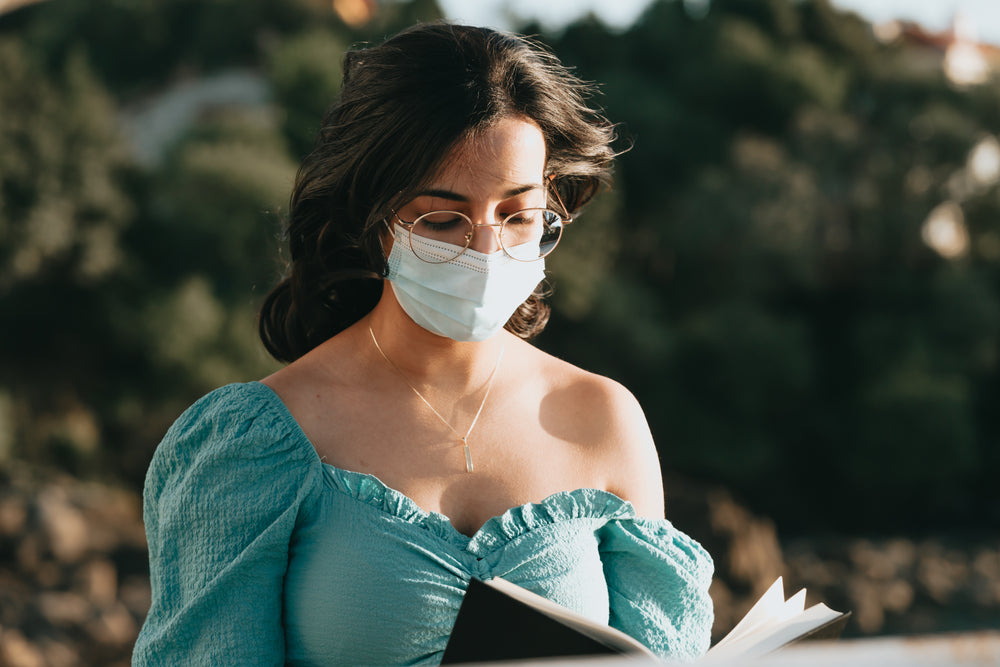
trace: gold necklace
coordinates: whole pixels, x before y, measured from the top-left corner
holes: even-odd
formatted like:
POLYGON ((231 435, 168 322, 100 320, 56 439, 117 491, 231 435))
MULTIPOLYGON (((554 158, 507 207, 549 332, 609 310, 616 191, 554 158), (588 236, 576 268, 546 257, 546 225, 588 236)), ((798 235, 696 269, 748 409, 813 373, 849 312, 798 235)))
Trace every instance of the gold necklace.
POLYGON ((474 428, 481 414, 491 390, 505 350, 505 343, 502 347, 495 366, 489 377, 485 393, 475 416, 472 422, 464 436, 445 419, 413 385, 402 371, 385 353, 379 344, 371 326, 369 324, 369 331, 375 346, 382 357, 406 383, 417 396, 458 438, 462 442, 463 446, 467 472, 472 473, 474 468, 467 439, 474 428))

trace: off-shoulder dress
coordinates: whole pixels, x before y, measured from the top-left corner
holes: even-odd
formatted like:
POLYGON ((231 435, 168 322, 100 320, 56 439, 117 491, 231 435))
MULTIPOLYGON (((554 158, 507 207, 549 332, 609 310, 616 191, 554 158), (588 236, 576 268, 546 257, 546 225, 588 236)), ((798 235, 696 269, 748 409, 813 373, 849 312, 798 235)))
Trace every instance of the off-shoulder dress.
POLYGON ((374 476, 337 468, 323 462, 279 397, 264 384, 253 382, 223 386, 194 403, 171 427, 153 457, 144 488, 144 510, 151 568, 152 605, 135 646, 132 665, 399 665, 439 663, 469 579, 501 577, 634 636, 662 656, 677 660, 692 659, 707 651, 713 615, 708 591, 713 562, 699 544, 667 522, 637 517, 631 504, 604 490, 576 489, 513 508, 489 520, 471 537, 458 532, 444 515, 427 511, 374 476))

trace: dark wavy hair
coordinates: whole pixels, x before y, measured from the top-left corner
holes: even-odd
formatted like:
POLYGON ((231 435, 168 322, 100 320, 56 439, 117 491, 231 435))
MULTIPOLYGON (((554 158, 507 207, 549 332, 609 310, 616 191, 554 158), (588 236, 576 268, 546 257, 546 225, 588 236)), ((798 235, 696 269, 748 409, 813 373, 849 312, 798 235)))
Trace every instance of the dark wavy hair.
MULTIPOLYGON (((325 116, 314 148, 300 166, 291 197, 286 232, 291 257, 285 276, 265 299, 259 317, 259 334, 268 352, 280 361, 293 361, 368 314, 380 298, 387 267, 380 240, 385 219, 428 183, 457 143, 508 116, 522 116, 537 123, 548 147, 545 174, 572 216, 609 180, 615 128, 586 102, 593 88, 570 73, 550 52, 528 38, 484 28, 437 23, 413 26, 377 46, 348 52, 344 58, 341 94, 325 116)), ((528 340, 543 329, 549 314, 541 286, 517 309, 504 328, 528 340)))

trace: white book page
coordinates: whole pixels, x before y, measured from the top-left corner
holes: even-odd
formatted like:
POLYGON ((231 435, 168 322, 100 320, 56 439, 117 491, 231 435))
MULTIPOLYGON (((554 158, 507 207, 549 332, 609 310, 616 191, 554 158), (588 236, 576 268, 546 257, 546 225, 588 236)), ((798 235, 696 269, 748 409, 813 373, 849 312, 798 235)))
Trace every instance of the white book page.
POLYGON ((738 656, 749 659, 765 655, 842 615, 823 604, 817 604, 805 609, 806 590, 802 589, 788 600, 784 600, 783 581, 780 576, 733 629, 722 640, 709 650, 705 657, 710 661, 738 656))
POLYGON ((737 638, 720 649, 713 648, 706 656, 712 660, 724 660, 738 656, 742 659, 754 659, 772 652, 817 628, 839 617, 842 614, 821 603, 812 606, 796 616, 781 623, 767 624, 756 632, 752 632, 737 638))
POLYGON ((783 610, 786 605, 783 588, 783 579, 779 576, 771 586, 728 634, 710 650, 714 651, 776 618, 783 616, 783 610))

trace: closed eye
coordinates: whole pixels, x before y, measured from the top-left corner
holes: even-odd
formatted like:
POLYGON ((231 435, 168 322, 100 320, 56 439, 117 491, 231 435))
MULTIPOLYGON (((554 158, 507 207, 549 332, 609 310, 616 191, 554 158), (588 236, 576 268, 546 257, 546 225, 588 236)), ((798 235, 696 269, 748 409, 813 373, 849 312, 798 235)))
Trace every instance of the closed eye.
POLYGON ((506 224, 511 225, 539 225, 543 222, 544 209, 525 209, 514 213, 506 219, 506 224))
POLYGON ((446 230, 461 225, 468 225, 468 220, 460 214, 450 211, 437 211, 420 216, 417 221, 429 228, 435 230, 446 230))

